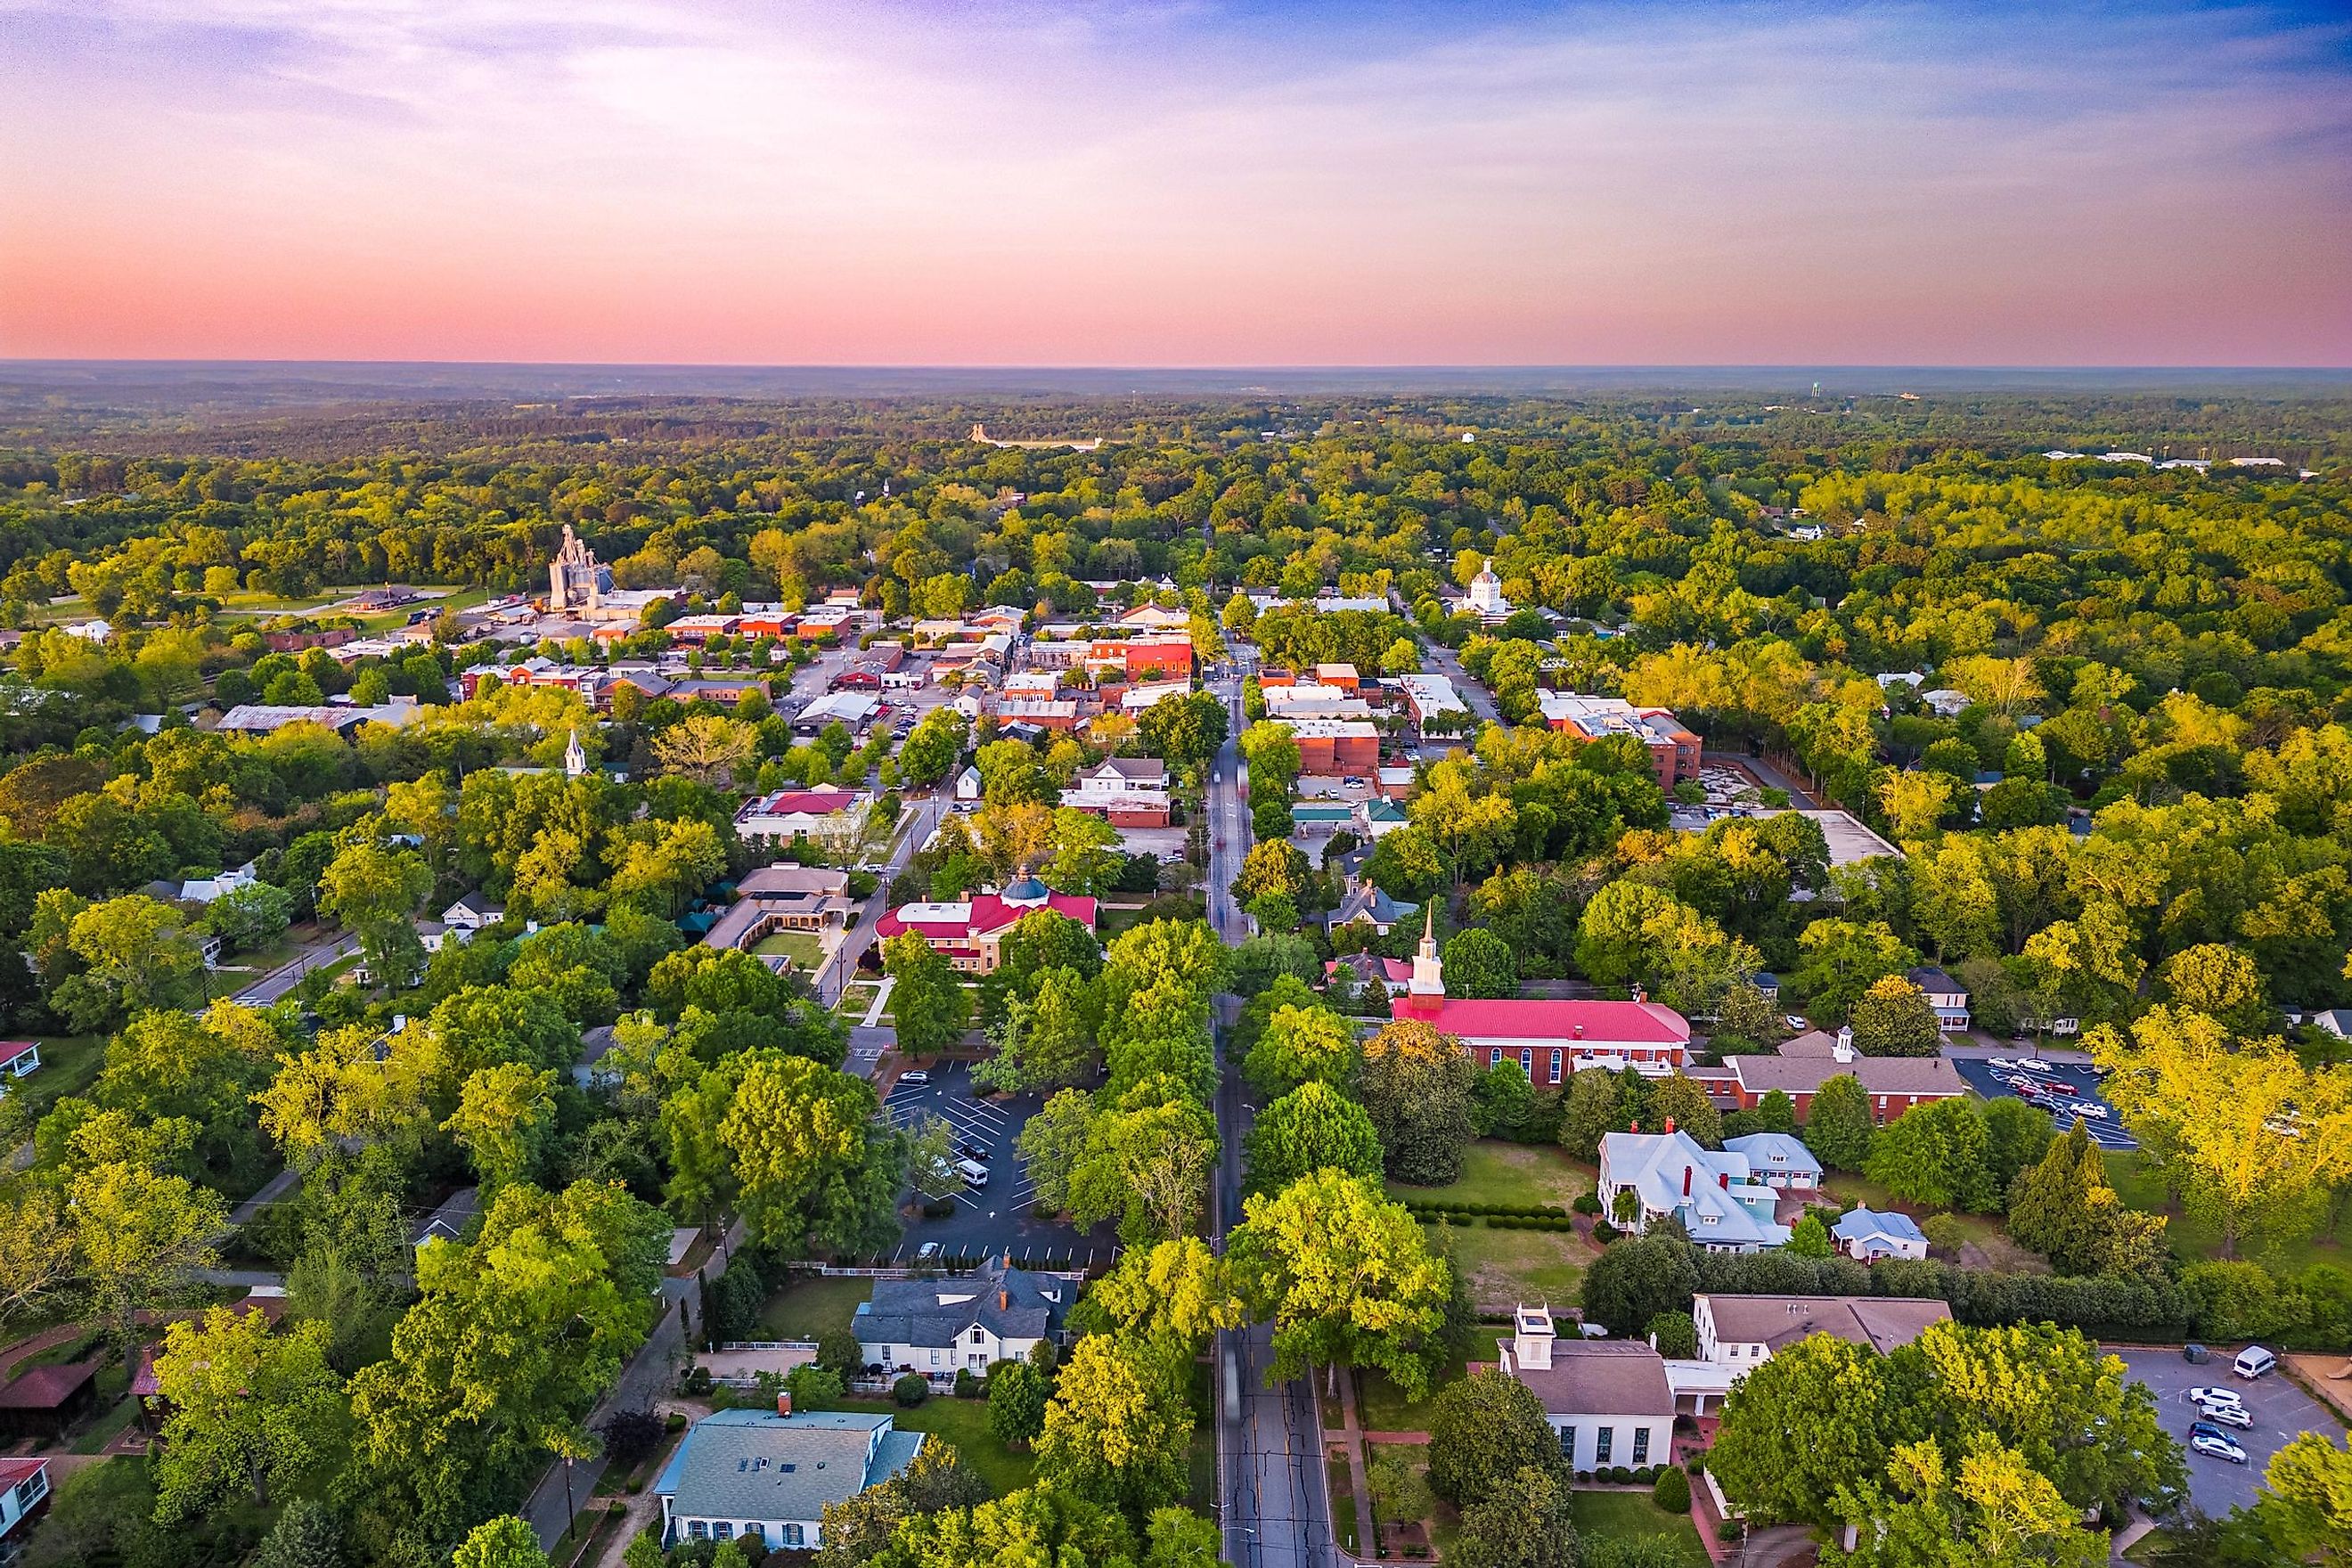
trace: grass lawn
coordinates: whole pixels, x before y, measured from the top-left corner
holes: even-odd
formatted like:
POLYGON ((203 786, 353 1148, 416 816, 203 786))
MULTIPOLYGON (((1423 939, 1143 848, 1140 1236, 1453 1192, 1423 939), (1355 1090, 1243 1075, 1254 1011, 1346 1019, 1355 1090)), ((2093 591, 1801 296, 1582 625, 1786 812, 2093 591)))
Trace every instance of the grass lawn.
POLYGON ((2158 1554, 2177 1543, 2172 1534, 2161 1526, 2143 1535, 2122 1552, 2124 1561, 2137 1564, 2145 1564, 2156 1560, 2158 1554))
POLYGON ((1327 1456, 1327 1475, 1328 1485, 1330 1512, 1339 1545, 1351 1556, 1359 1554, 1360 1548, 1349 1465, 1343 1457, 1327 1456))
POLYGON ((796 972, 805 975, 814 973, 823 961, 823 943, 815 933, 800 931, 779 931, 763 939, 753 949, 754 954, 761 956, 780 954, 790 957, 796 972))
MULTIPOLYGON (((1127 908, 1102 906, 1097 910, 1097 935, 1106 943, 1118 935, 1144 922, 1147 905, 1127 908)), ((1190 900, 1191 919, 1206 920, 1205 900, 1190 900)))
POLYGON ((879 989, 878 983, 858 982, 845 988, 836 1003, 835 1011, 842 1016, 854 1023, 861 1023, 879 989))
MULTIPOLYGON (((1961 1259, 1967 1266, 2016 1272, 2048 1273, 2050 1265, 2037 1254, 2011 1241, 2002 1221, 1995 1215, 1952 1213, 1946 1216, 1958 1223, 1979 1255, 1961 1259)), ((1823 1195, 1844 1205, 1860 1205, 1883 1212, 1899 1210, 1923 1221, 1937 1212, 1899 1201, 1882 1185, 1848 1173, 1829 1173, 1824 1175, 1823 1195)))
POLYGON ((1572 1513, 1577 1531, 1583 1540, 1668 1537, 1677 1543, 1683 1561, 1693 1568, 1707 1568, 1711 1561, 1689 1516, 1671 1514, 1657 1508, 1645 1492, 1580 1491, 1572 1493, 1572 1513))
MULTIPOLYGON (((2140 1151, 2107 1152, 2104 1157, 2109 1181, 2127 1206, 2167 1216, 2166 1237, 2173 1252, 2188 1263, 2217 1258, 2221 1253, 2220 1227, 2168 1201, 2161 1176, 2155 1172, 2140 1151)), ((2289 1277, 2320 1262, 2352 1268, 2352 1205, 2347 1205, 2344 1217, 2334 1228, 2307 1237, 2272 1241, 2256 1233, 2240 1236, 2237 1257, 2260 1262, 2289 1277)))
POLYGON ((812 1275, 801 1278, 768 1300, 758 1323, 763 1335, 776 1339, 814 1339, 826 1331, 846 1329, 856 1306, 869 1298, 874 1281, 857 1278, 831 1278, 812 1275))
POLYGON ((1028 1486, 1034 1463, 1029 1455, 1013 1453, 996 1439, 988 1428, 985 1401, 935 1396, 909 1411, 888 1401, 844 1400, 840 1409, 892 1414, 898 1429, 934 1434, 955 1447, 962 1458, 986 1478, 999 1498, 1028 1486))
POLYGON ((1391 1182, 1387 1189, 1392 1198, 1435 1204, 1491 1205, 1570 1205, 1574 1198, 1595 1188, 1597 1173, 1573 1161, 1558 1146, 1513 1143, 1489 1140, 1474 1142, 1465 1152, 1462 1177, 1451 1184, 1436 1187, 1419 1187, 1391 1182))
MULTIPOLYGON (((1497 1345, 1507 1331, 1500 1326, 1479 1327, 1468 1358, 1453 1362, 1433 1378, 1428 1400, 1412 1401, 1383 1373, 1368 1370, 1358 1374, 1357 1392, 1359 1418, 1365 1431, 1422 1432, 1429 1429, 1432 1402, 1439 1386, 1464 1376, 1468 1362, 1492 1363, 1497 1360, 1497 1345)), ((1327 1424, 1336 1430, 1336 1417, 1327 1424)))
POLYGON ((47 1112, 59 1099, 83 1093, 94 1082, 102 1068, 106 1036, 35 1037, 39 1046, 42 1064, 29 1078, 5 1079, 5 1092, 12 1100, 23 1096, 20 1102, 36 1121, 47 1112))

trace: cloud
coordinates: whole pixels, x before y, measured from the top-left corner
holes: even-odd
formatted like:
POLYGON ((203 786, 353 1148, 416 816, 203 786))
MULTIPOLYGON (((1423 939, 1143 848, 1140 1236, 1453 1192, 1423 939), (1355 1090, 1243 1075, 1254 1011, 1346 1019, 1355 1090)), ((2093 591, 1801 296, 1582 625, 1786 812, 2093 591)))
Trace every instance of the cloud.
POLYGON ((0 68, 27 89, 1 107, 16 209, 79 214, 37 244, 0 239, 1 343, 20 353, 163 353, 937 362, 1800 360, 2336 361, 2352 350, 2345 238, 2352 127, 2342 27, 2284 11, 1586 5, 1561 8, 814 4, 376 0, 0 0, 0 68))

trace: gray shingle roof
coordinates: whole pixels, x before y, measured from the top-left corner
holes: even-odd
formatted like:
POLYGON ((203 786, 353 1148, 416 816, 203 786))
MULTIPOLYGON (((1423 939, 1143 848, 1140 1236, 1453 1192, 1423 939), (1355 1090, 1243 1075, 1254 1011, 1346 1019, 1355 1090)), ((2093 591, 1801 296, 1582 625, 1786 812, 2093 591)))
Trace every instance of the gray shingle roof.
POLYGON ((977 1323, 1000 1340, 1042 1339, 1061 1324, 1075 1289, 1071 1282, 1006 1267, 993 1259, 981 1270, 969 1276, 877 1281, 870 1300, 858 1308, 852 1327, 861 1342, 944 1349, 954 1346, 963 1332, 977 1323))
POLYGON ((766 1410, 728 1410, 695 1423, 656 1484, 655 1492, 670 1499, 672 1516, 751 1521, 818 1521, 826 1504, 840 1502, 899 1473, 920 1447, 923 1434, 896 1432, 890 1415, 850 1413, 801 1413, 786 1418, 766 1410))

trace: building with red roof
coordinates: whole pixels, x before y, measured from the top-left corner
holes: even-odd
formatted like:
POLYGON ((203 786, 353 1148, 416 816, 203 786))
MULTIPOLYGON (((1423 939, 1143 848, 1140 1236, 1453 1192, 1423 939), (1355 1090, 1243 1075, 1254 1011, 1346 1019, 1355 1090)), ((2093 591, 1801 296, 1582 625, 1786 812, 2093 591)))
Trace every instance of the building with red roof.
POLYGON ((959 971, 980 974, 991 973, 999 966, 1002 939, 1024 915, 1048 909, 1079 922, 1091 933, 1096 928, 1097 900, 1055 892, 1025 872, 1000 894, 979 894, 963 900, 912 903, 888 912, 877 925, 877 938, 882 942, 909 931, 920 936, 959 971))
POLYGON ((23 1525, 39 1511, 51 1493, 47 1459, 37 1458, 0 1458, 0 1558, 13 1558, 21 1544, 23 1525))
POLYGON ((1648 1076, 1664 1076, 1687 1064, 1691 1034, 1687 1021, 1676 1011, 1637 995, 1634 1001, 1572 999, 1455 999, 1445 996, 1431 911, 1404 995, 1391 1002, 1392 1018, 1424 1022, 1458 1039, 1480 1067, 1497 1065, 1507 1056, 1516 1058, 1536 1085, 1559 1085, 1574 1071, 1593 1068, 1621 1070, 1629 1066, 1648 1076))

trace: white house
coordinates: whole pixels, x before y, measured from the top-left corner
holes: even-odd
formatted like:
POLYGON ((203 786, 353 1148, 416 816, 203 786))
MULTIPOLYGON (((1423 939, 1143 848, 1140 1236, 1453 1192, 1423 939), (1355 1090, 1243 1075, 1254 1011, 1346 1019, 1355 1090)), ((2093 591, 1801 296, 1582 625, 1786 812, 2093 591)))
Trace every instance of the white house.
POLYGON ((1922 693, 1919 700, 1939 717, 1955 718, 1969 705, 1970 700, 1965 692, 1951 689, 1939 689, 1922 693))
POLYGON ((1747 1156, 1731 1151, 1709 1151, 1668 1121, 1664 1133, 1611 1132, 1601 1140, 1598 1192, 1604 1215, 1621 1228, 1641 1233, 1668 1215, 1679 1219, 1695 1243, 1710 1251, 1756 1251, 1785 1245, 1791 1232, 1774 1219, 1780 1192, 1756 1178, 1747 1156))
POLYGON ((1969 994, 1967 989, 1940 968, 1926 966, 1910 969, 1906 977, 1923 991, 1937 1013, 1939 1027, 1950 1031, 1966 1031, 1970 1025, 1969 994))
POLYGON ((1691 1360, 1667 1360, 1664 1370, 1679 1410, 1690 1415, 1706 1415, 1710 1397, 1718 1402, 1745 1373, 1780 1350, 1816 1333, 1828 1333, 1883 1354, 1914 1340, 1933 1322, 1950 1319, 1948 1304, 1936 1299, 1708 1294, 1694 1296, 1692 1313, 1697 1331, 1697 1355, 1691 1360))
POLYGON ((491 901, 479 890, 465 894, 443 912, 442 924, 453 932, 464 932, 459 940, 465 940, 476 932, 497 923, 504 918, 504 908, 491 901))
POLYGON ((996 1258, 972 1275, 877 1281, 870 1300, 858 1305, 851 1323, 866 1366, 887 1375, 917 1372, 940 1384, 951 1384, 959 1369, 981 1373, 997 1360, 1024 1359, 1043 1339, 1056 1338, 1078 1288, 1063 1278, 1013 1268, 996 1258))
POLYGON ((813 841, 845 842, 855 838, 863 826, 869 797, 864 793, 826 785, 810 789, 783 790, 751 798, 737 811, 736 823, 739 835, 747 841, 783 845, 802 837, 813 841))
POLYGON ((838 1412, 791 1414, 786 1395, 777 1410, 729 1409, 706 1416, 690 1426, 653 1489, 663 1508, 663 1544, 760 1537, 769 1549, 814 1549, 821 1544, 823 1511, 901 1473, 921 1447, 924 1434, 896 1431, 892 1415, 838 1412))
MULTIPOLYGON (((29 1076, 41 1066, 38 1043, 34 1041, 0 1041, 0 1079, 21 1079, 29 1076)), ((0 1085, 0 1094, 5 1094, 5 1085, 0 1085)))
POLYGON ((1468 588, 1469 606, 1484 619, 1499 620, 1508 617, 1512 607, 1503 593, 1501 580, 1494 572, 1490 559, 1483 562, 1480 570, 1468 588))
POLYGON ((1765 1131, 1724 1140, 1725 1151, 1747 1157, 1755 1178, 1776 1189, 1801 1191, 1820 1188, 1823 1173, 1821 1163, 1797 1137, 1786 1133, 1765 1131))
POLYGON ((51 1491, 47 1459, 36 1458, 0 1458, 0 1560, 15 1560, 30 1528, 26 1522, 51 1491))
POLYGON ((1062 795, 1061 805, 1102 816, 1114 826, 1167 826, 1171 812, 1165 763, 1160 759, 1113 757, 1076 773, 1072 788, 1062 795))
POLYGON ((1630 1468, 1671 1464, 1675 1404, 1663 1359, 1648 1345, 1628 1341, 1573 1339, 1559 1342, 1549 1307, 1516 1308, 1514 1337, 1500 1352, 1501 1368, 1536 1394, 1559 1441, 1563 1460, 1572 1470, 1590 1471, 1622 1466, 1630 1468))
POLYGON ((1880 1212, 1856 1206, 1831 1227, 1838 1249, 1865 1263, 1886 1258, 1922 1259, 1927 1256, 1928 1243, 1918 1225, 1908 1216, 1898 1212, 1880 1212))

